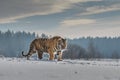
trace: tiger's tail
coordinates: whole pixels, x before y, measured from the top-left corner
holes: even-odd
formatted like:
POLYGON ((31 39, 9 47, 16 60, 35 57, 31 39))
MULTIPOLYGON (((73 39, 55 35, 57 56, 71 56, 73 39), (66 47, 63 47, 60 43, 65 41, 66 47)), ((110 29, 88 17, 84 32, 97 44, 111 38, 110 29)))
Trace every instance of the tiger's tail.
POLYGON ((30 54, 26 54, 25 56, 24 51, 22 51, 22 56, 26 57, 30 54))
POLYGON ((31 44, 29 50, 30 51, 26 54, 25 55, 23 50, 22 52, 22 56, 27 57, 28 61, 29 59, 29 57, 34 53, 36 53, 36 51, 33 44, 31 44))
POLYGON ((31 56, 29 52, 28 51, 28 55, 27 53, 25 56, 24 51, 22 51, 22 56, 27 57, 27 60, 29 60, 30 56, 31 56))

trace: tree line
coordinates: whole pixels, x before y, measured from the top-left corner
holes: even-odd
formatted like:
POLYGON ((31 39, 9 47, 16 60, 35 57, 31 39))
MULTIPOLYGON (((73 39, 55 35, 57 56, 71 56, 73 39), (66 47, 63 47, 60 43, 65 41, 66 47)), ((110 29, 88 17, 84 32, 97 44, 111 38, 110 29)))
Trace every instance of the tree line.
POLYGON ((8 57, 15 57, 20 55, 21 53, 21 51, 25 50, 25 52, 28 48, 29 44, 35 37, 35 33, 31 33, 27 32, 29 33, 23 31, 23 32, 18 31, 20 32, 14 32, 9 30, 6 32, 1 32, 0 30, 0 55, 2 55, 8 57))
MULTIPOLYGON (((114 38, 105 38, 107 37, 101 38, 97 37, 97 38, 88 37, 86 38, 70 39, 66 39, 68 40, 68 44, 66 45, 68 45, 67 50, 63 52, 63 58, 70 59, 82 59, 80 58, 88 59, 105 58, 110 58, 119 59, 120 57, 120 37, 114 38)), ((21 56, 21 52, 23 51, 27 52, 29 50, 29 46, 32 40, 34 40, 34 39, 39 37, 48 38, 49 36, 43 33, 40 36, 34 33, 26 32, 24 31, 20 32, 22 31, 14 32, 9 30, 5 32, 0 31, 0 56, 2 55, 6 57, 17 57, 21 56)))
POLYGON ((64 58, 77 59, 82 59, 80 58, 89 59, 95 59, 106 58, 119 59, 120 57, 120 37, 111 38, 110 36, 109 38, 105 37, 101 38, 97 37, 95 38, 89 37, 85 38, 71 39, 68 40, 68 49, 64 52, 67 53, 63 55, 64 58))

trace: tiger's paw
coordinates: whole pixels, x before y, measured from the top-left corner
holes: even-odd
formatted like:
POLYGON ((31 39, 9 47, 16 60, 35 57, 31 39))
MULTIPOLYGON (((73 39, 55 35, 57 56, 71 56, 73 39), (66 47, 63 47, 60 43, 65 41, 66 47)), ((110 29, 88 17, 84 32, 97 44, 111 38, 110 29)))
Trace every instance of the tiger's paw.
POLYGON ((58 59, 58 61, 63 61, 63 59, 58 59))

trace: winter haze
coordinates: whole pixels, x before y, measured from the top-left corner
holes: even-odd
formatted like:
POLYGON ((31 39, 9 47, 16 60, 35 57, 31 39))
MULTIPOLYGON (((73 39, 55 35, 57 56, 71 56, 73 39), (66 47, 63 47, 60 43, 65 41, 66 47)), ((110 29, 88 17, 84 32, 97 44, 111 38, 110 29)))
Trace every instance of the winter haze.
MULTIPOLYGON (((0 80, 120 80, 120 0, 0 0, 0 80), (63 53, 62 57, 64 61, 57 61, 56 56, 54 60, 49 61, 49 56, 47 52, 47 55, 43 55, 43 59, 39 59, 37 54, 32 55, 29 60, 22 56, 22 50, 26 55, 29 50, 30 44, 34 39, 43 38, 50 38, 57 35, 67 39, 67 47, 63 53)), ((48 39, 43 39, 46 40, 48 39)))

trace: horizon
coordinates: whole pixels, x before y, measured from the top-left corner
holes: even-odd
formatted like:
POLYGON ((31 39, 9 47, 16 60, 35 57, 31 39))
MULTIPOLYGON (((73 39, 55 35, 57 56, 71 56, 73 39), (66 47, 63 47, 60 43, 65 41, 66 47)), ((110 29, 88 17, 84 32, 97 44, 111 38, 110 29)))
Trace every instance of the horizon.
POLYGON ((88 36, 95 37, 119 37, 120 35, 120 10, 120 1, 118 0, 73 0, 2 0, 4 1, 0 1, 0 13, 1 11, 0 18, 0 30, 3 32, 10 30, 15 32, 19 31, 23 31, 32 33, 34 32, 37 34, 46 33, 44 34, 55 36, 53 35, 58 35, 69 38, 74 39, 72 38, 86 37, 90 37, 88 36))
MULTIPOLYGON (((79 38, 83 39, 82 38, 88 39, 86 38, 94 38, 92 39, 99 38, 108 38, 106 39, 111 38, 112 39, 116 38, 120 38, 120 36, 112 36, 114 37, 110 36, 101 36, 103 37, 98 36, 92 37, 94 36, 85 36, 87 37, 83 36, 79 36, 74 38, 72 38, 61 36, 62 37, 73 40, 74 39, 81 39, 79 38)), ((39 36, 40 38, 42 34, 44 34, 49 37, 58 36, 60 35, 51 35, 43 33, 38 34, 34 32, 30 32, 22 31, 14 31, 10 30, 4 31, 4 32, 0 30, 1 33, 5 33, 9 31, 14 33, 15 34, 19 32, 23 33, 22 32, 33 34, 35 33, 35 37, 39 36)))

